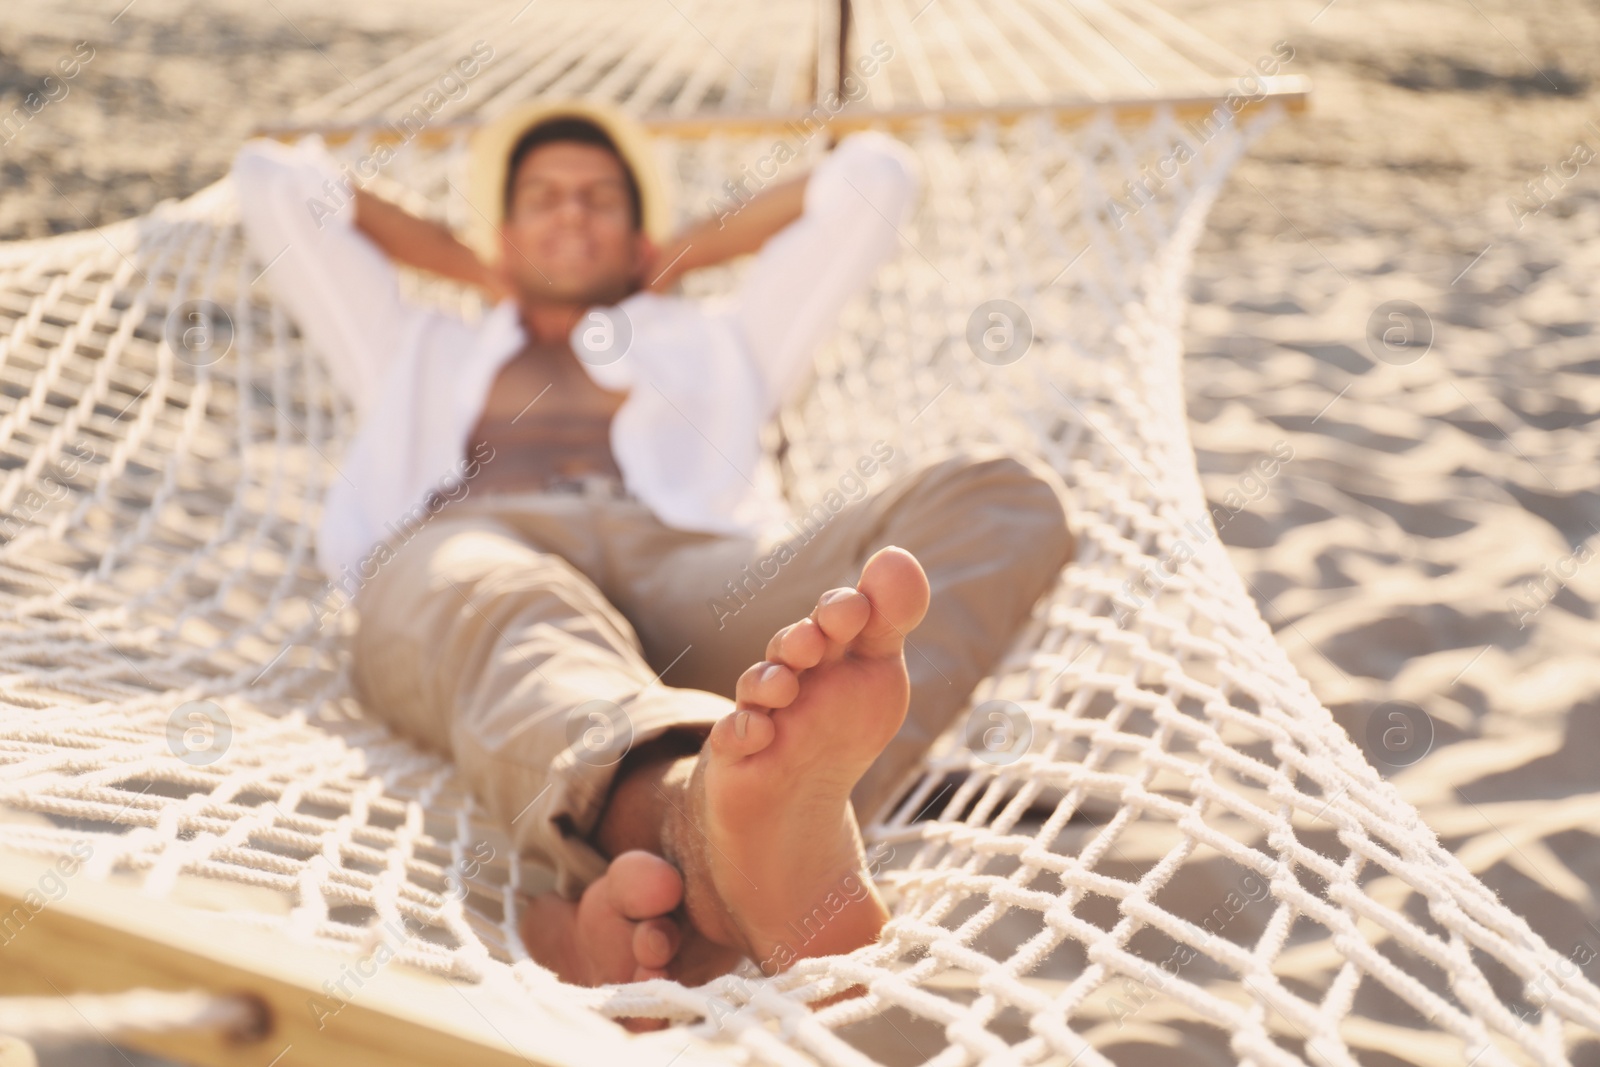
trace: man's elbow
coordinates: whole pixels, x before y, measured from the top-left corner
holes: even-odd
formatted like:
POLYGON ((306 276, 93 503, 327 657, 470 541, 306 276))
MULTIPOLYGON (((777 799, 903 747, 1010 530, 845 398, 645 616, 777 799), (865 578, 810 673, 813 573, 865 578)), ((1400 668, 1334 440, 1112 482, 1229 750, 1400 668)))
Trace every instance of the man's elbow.
POLYGON ((276 175, 282 174, 290 163, 290 148, 270 138, 256 137, 245 141, 235 153, 229 172, 238 188, 262 189, 272 181, 276 175))
POLYGON ((846 174, 850 183, 875 210, 898 226, 906 220, 920 195, 922 182, 919 163, 914 152, 902 142, 879 131, 860 131, 845 137, 834 151, 849 155, 846 174))
POLYGON ((268 138, 258 137, 246 141, 236 152, 230 167, 230 173, 242 221, 248 229, 283 226, 294 220, 294 210, 309 211, 318 192, 316 178, 306 171, 302 156, 293 147, 268 138))
POLYGON ((264 136, 245 141, 235 154, 230 171, 242 220, 247 229, 269 225, 279 228, 323 230, 331 221, 349 225, 355 213, 352 203, 355 185, 342 175, 319 142, 286 144, 264 136))

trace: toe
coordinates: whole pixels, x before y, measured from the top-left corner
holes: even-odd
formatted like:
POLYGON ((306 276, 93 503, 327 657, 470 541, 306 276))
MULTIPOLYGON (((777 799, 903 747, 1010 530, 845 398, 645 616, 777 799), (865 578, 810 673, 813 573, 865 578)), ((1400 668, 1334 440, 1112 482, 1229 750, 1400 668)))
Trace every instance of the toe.
POLYGON ((668 918, 658 918, 639 922, 634 930, 633 945, 634 958, 640 968, 665 969, 673 959, 681 942, 681 934, 677 923, 668 918))
POLYGON ((581 983, 585 977, 573 969, 574 953, 571 936, 576 923, 577 905, 554 893, 544 893, 526 900, 520 920, 519 931, 525 946, 533 959, 568 982, 581 983))
POLYGON ((782 664, 763 661, 748 668, 737 681, 735 697, 739 706, 752 706, 766 708, 776 708, 788 706, 799 693, 799 681, 794 672, 782 664))
POLYGON ((782 663, 795 670, 802 670, 817 665, 821 660, 827 646, 827 638, 814 618, 809 617, 778 631, 770 641, 764 657, 768 661, 782 663))
POLYGON ((824 652, 823 659, 837 658, 843 651, 843 647, 853 641, 867 623, 871 614, 871 605, 867 597, 856 589, 845 587, 823 593, 811 616, 832 646, 824 652))
POLYGON ((632 850, 618 855, 609 866, 605 877, 607 898, 610 905, 625 918, 638 921, 665 915, 677 908, 683 898, 683 880, 677 868, 661 857, 643 850, 632 850))
POLYGON ((888 546, 875 552, 864 566, 858 589, 870 602, 870 617, 858 632, 851 649, 857 656, 872 657, 901 655, 907 633, 921 622, 927 611, 930 593, 927 577, 920 564, 910 552, 896 546, 888 546))
POLYGON ((761 709, 739 709, 725 716, 714 725, 707 739, 707 745, 712 755, 720 759, 731 760, 750 755, 769 746, 775 735, 775 729, 770 716, 761 709))
POLYGON ((585 889, 578 904, 571 939, 573 950, 572 977, 566 979, 582 985, 594 985, 627 980, 637 964, 633 954, 633 924, 614 905, 612 898, 617 886, 609 871, 585 889))
POLYGON ((779 629, 770 640, 762 658, 771 661, 778 661, 782 658, 779 652, 786 637, 796 624, 792 624, 779 629))

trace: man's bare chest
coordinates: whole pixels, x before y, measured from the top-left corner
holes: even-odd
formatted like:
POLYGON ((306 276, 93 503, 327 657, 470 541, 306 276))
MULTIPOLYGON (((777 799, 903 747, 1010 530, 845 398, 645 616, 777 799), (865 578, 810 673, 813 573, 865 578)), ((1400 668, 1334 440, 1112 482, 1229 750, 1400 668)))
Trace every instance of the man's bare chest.
POLYGON ((524 440, 543 432, 565 439, 586 429, 604 440, 612 417, 626 399, 626 392, 612 392, 597 385, 566 346, 558 348, 529 345, 502 365, 488 391, 479 420, 479 436, 509 434, 524 440))

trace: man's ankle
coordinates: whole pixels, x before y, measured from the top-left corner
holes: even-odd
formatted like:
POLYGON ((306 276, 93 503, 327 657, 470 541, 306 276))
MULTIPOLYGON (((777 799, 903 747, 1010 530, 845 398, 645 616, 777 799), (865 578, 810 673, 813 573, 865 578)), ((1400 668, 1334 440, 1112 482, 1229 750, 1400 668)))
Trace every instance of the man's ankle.
POLYGON ((603 855, 612 858, 637 848, 670 859, 666 852, 664 823, 684 801, 691 772, 704 738, 700 731, 674 730, 630 751, 620 764, 608 799, 592 839, 603 855))

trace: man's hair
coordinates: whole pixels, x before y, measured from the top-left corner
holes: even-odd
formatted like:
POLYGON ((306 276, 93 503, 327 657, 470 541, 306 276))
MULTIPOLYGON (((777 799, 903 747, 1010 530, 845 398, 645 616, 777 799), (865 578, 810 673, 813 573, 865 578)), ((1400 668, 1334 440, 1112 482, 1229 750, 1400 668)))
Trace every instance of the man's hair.
POLYGON ((629 198, 633 229, 642 229, 642 199, 637 180, 630 165, 608 133, 601 126, 586 118, 575 116, 557 116, 536 124, 523 133, 510 152, 503 193, 503 214, 509 216, 518 168, 524 159, 536 149, 546 144, 557 142, 573 142, 600 147, 610 152, 617 160, 623 172, 629 198))

